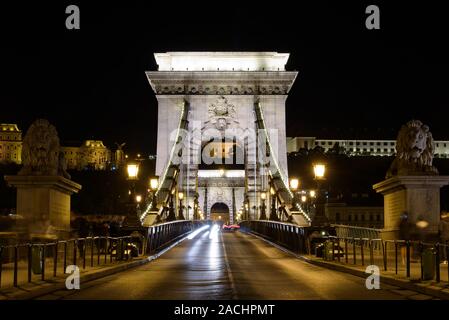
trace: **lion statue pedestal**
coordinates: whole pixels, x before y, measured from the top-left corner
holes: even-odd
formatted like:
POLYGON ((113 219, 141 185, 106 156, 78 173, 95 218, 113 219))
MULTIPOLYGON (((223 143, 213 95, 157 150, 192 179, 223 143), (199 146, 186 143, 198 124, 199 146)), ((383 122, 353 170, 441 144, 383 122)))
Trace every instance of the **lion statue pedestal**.
POLYGON ((17 188, 17 214, 24 218, 21 222, 21 226, 28 235, 37 234, 62 238, 69 236, 70 230, 70 206, 71 194, 77 193, 82 186, 70 180, 70 176, 66 171, 66 164, 63 154, 60 150, 59 139, 55 128, 47 120, 39 119, 34 122, 28 130, 23 141, 22 152, 22 160, 23 166, 17 176, 4 176, 9 185, 17 188))
POLYGON ((439 176, 436 168, 432 165, 434 150, 434 142, 428 127, 417 120, 412 120, 402 127, 398 134, 396 148, 397 152, 396 157, 386 175, 387 179, 374 185, 373 190, 384 195, 384 229, 383 238, 388 239, 398 239, 401 216, 405 214, 408 216, 408 222, 416 226, 417 237, 431 238, 437 236, 440 217, 440 188, 449 184, 449 176, 439 176))

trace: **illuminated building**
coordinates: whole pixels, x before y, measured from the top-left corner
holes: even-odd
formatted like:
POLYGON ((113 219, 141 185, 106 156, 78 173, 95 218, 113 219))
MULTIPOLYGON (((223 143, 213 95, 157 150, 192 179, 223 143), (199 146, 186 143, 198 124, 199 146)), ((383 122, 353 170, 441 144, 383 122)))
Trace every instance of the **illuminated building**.
POLYGON ((6 163, 11 162, 19 164, 21 163, 22 141, 22 131, 18 128, 17 124, 0 124, 0 163, 6 163))

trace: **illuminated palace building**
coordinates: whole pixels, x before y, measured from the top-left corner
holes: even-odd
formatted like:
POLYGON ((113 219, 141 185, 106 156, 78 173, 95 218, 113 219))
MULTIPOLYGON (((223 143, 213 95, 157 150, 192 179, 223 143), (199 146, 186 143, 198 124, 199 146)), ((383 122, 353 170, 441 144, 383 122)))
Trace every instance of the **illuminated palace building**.
POLYGON ((68 169, 81 170, 87 168, 94 170, 107 170, 111 162, 111 153, 109 149, 104 145, 102 141, 98 140, 85 140, 81 145, 77 144, 70 146, 66 146, 60 147, 64 153, 67 164, 68 169))
MULTIPOLYGON (((395 154, 396 140, 373 140, 364 139, 366 140, 348 139, 345 140, 341 139, 318 139, 315 137, 287 137, 287 153, 293 153, 298 152, 301 150, 308 150, 313 149, 316 147, 321 147, 325 153, 334 149, 338 146, 343 152, 349 155, 354 156, 358 155, 363 156, 392 156, 395 154)), ((435 141, 435 157, 440 158, 449 158, 449 141, 435 141)))
POLYGON ((0 124, 0 162, 4 163, 9 162, 20 164, 21 162, 22 140, 22 133, 16 124, 0 124))
MULTIPOLYGON (((82 170, 86 169, 95 170, 104 170, 118 168, 125 162, 123 150, 119 149, 113 155, 101 140, 85 140, 84 142, 66 143, 65 146, 61 146, 61 150, 64 154, 67 164, 68 169, 77 170, 82 170)), ((17 124, 0 124, 0 163, 11 163, 22 164, 22 133, 17 124)))

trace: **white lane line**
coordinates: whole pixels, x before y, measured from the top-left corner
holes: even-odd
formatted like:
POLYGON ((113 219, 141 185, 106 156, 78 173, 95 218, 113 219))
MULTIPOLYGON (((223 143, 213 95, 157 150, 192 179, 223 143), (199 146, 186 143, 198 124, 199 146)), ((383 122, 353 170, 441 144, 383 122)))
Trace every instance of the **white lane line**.
POLYGON ((224 258, 228 276, 229 281, 231 286, 232 294, 232 299, 237 300, 238 300, 238 297, 233 276, 231 270, 227 254, 225 246, 222 232, 220 232, 220 234, 223 250, 224 258))

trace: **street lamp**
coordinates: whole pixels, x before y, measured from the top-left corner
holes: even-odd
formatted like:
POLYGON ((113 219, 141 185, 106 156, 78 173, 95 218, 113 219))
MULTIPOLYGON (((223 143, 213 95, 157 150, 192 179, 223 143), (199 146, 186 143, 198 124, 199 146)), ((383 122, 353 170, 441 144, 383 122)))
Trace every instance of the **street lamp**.
POLYGON ((292 191, 296 191, 298 189, 299 185, 299 180, 295 178, 291 178, 293 179, 290 179, 290 188, 292 191))
POLYGON ((290 190, 291 190, 293 194, 292 208, 295 212, 298 208, 297 207, 298 199, 297 201, 299 183, 299 179, 295 178, 291 178, 289 182, 290 186, 290 190))
POLYGON ((139 165, 136 163, 128 163, 127 167, 128 179, 131 180, 136 180, 138 179, 139 165))
POLYGON ((151 206, 150 211, 157 211, 157 201, 156 192, 159 186, 159 181, 158 177, 154 177, 150 178, 150 190, 152 194, 151 206))
POLYGON ((261 192, 260 195, 262 203, 261 204, 261 212, 259 220, 266 220, 267 218, 265 212, 265 206, 266 192, 261 192))
POLYGON ((139 168, 139 164, 134 162, 128 162, 127 167, 127 179, 130 185, 128 193, 129 197, 128 204, 127 203, 128 210, 128 214, 125 220, 124 225, 132 228, 139 227, 139 221, 138 214, 140 214, 140 203, 142 200, 142 195, 135 195, 135 185, 138 178, 139 168))
POLYGON ((270 220, 277 221, 279 220, 276 211, 276 192, 273 187, 270 188, 271 200, 270 218, 270 220))
POLYGON ((317 180, 323 180, 324 178, 326 168, 324 164, 315 164, 313 167, 314 172, 316 181, 317 180))
POLYGON ((182 201, 184 197, 184 196, 183 192, 178 192, 179 204, 178 216, 178 220, 185 220, 183 213, 183 206, 182 201))
POLYGON ((322 226, 328 224, 328 220, 325 215, 325 205, 323 197, 323 191, 321 188, 321 184, 325 179, 326 166, 323 164, 314 164, 313 169, 315 176, 315 180, 317 184, 316 199, 316 208, 315 215, 312 222, 312 225, 317 226, 322 226))
POLYGON ((316 194, 315 190, 311 190, 309 194, 311 195, 309 196, 313 198, 317 195, 316 194))

